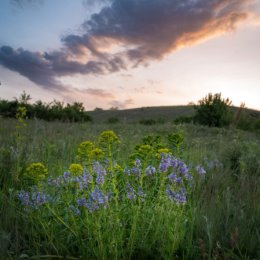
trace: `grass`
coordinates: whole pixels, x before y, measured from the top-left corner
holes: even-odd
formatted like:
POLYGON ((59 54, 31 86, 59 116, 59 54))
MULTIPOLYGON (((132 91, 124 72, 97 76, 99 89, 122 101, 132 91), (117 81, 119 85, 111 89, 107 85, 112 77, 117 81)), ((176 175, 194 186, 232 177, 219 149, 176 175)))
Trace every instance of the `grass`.
MULTIPOLYGON (((193 125, 174 125, 169 123, 145 126, 137 123, 120 122, 115 124, 105 124, 106 120, 92 124, 48 122, 31 120, 28 125, 17 130, 17 120, 0 118, 0 211, 0 259, 57 259, 61 258, 70 259, 142 259, 260 259, 259 242, 260 210, 259 206, 260 146, 259 132, 248 132, 230 129, 211 128, 193 125), (30 188, 23 180, 22 174, 31 163, 42 162, 47 168, 50 175, 55 178, 67 171, 71 163, 77 163, 77 148, 81 142, 89 140, 97 145, 99 133, 109 129, 113 130, 122 142, 115 151, 114 158, 123 168, 129 166, 129 155, 133 152, 136 145, 142 143, 142 137, 149 135, 160 135, 162 144, 166 146, 168 133, 182 133, 184 140, 180 152, 181 158, 189 165, 203 164, 207 171, 205 179, 197 180, 190 190, 185 205, 179 206, 172 204, 164 192, 160 193, 162 178, 149 181, 146 177, 142 185, 147 197, 142 203, 140 198, 134 203, 129 203, 126 194, 119 199, 113 198, 108 207, 92 214, 85 208, 80 208, 82 216, 78 217, 66 209, 69 203, 77 204, 72 188, 67 187, 61 192, 42 184, 41 189, 58 197, 61 204, 50 204, 35 211, 25 211, 16 197, 18 190, 29 190, 30 188)), ((114 180, 119 194, 125 194, 126 177, 119 173, 118 177, 111 177, 102 188, 106 192, 113 187, 114 180)), ((131 185, 136 188, 140 183, 133 179, 131 185)), ((158 168, 158 162, 154 158, 151 162, 158 168)))

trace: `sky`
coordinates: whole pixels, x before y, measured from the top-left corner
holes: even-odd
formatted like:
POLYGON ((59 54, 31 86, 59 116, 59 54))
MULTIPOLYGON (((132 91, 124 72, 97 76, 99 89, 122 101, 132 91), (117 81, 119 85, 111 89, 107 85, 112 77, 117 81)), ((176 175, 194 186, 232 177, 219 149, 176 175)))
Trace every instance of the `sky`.
POLYGON ((116 107, 123 109, 139 107, 185 105, 191 102, 195 103, 209 93, 221 93, 223 98, 230 98, 233 105, 238 106, 243 102, 249 108, 260 110, 260 0, 0 0, 0 98, 10 100, 21 95, 24 91, 32 97, 32 102, 39 100, 50 102, 55 99, 67 103, 82 102, 87 110, 92 110, 97 107, 105 109, 116 107))

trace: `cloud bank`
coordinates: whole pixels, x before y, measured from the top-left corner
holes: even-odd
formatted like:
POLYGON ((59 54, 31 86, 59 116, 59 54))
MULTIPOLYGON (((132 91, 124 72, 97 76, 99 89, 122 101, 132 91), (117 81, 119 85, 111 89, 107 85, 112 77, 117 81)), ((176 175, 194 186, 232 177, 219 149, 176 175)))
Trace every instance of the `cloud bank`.
MULTIPOLYGON (((59 77, 78 74, 85 75, 93 74, 101 75, 120 71, 142 65, 146 65, 155 60, 160 60, 179 48, 193 45, 208 39, 236 29, 239 24, 249 17, 256 0, 152 0, 109 0, 107 6, 103 7, 99 12, 92 15, 90 19, 85 21, 82 25, 85 33, 81 35, 67 35, 61 39, 63 47, 55 51, 42 53, 29 51, 22 48, 14 49, 10 46, 0 46, 0 64, 5 67, 22 75, 43 88, 59 92, 70 92, 69 87, 59 83, 59 77)), ((102 97, 105 92, 90 89, 86 91, 92 95, 98 95, 102 97)))

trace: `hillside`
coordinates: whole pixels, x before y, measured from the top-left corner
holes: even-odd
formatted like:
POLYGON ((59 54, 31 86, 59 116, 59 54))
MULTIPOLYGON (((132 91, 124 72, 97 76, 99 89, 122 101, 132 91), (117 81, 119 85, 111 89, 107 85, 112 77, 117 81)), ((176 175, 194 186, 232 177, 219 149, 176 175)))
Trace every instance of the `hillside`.
MULTIPOLYGON (((181 116, 190 116, 194 115, 195 111, 193 106, 162 106, 158 107, 144 107, 131 109, 119 110, 104 110, 100 109, 92 111, 88 111, 87 114, 91 116, 95 122, 107 122, 108 119, 113 118, 117 118, 121 122, 129 123, 138 122, 141 120, 153 119, 156 120, 164 120, 168 122, 172 122, 175 119, 181 116)), ((255 110, 251 109, 244 109, 244 112, 252 117, 260 119, 260 111, 255 110)), ((237 107, 231 107, 235 114, 239 108, 237 107)))

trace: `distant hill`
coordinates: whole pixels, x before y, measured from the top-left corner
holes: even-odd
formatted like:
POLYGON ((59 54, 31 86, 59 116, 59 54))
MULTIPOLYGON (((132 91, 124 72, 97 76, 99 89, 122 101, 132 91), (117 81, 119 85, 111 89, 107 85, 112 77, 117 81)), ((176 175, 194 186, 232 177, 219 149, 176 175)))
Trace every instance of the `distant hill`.
MULTIPOLYGON (((125 122, 129 123, 138 122, 141 120, 147 120, 151 119, 156 120, 164 120, 168 122, 173 122, 173 120, 179 117, 184 116, 193 116, 195 112, 194 106, 161 106, 159 107, 144 107, 131 109, 119 110, 107 110, 97 109, 93 111, 88 111, 87 114, 93 118, 94 122, 102 122, 100 123, 106 122, 111 118, 117 118, 121 123, 125 122)), ((249 116, 255 117, 260 119, 260 111, 255 110, 251 109, 244 109, 245 113, 251 115, 249 116)), ((239 107, 231 107, 234 112, 238 111, 239 107)))

